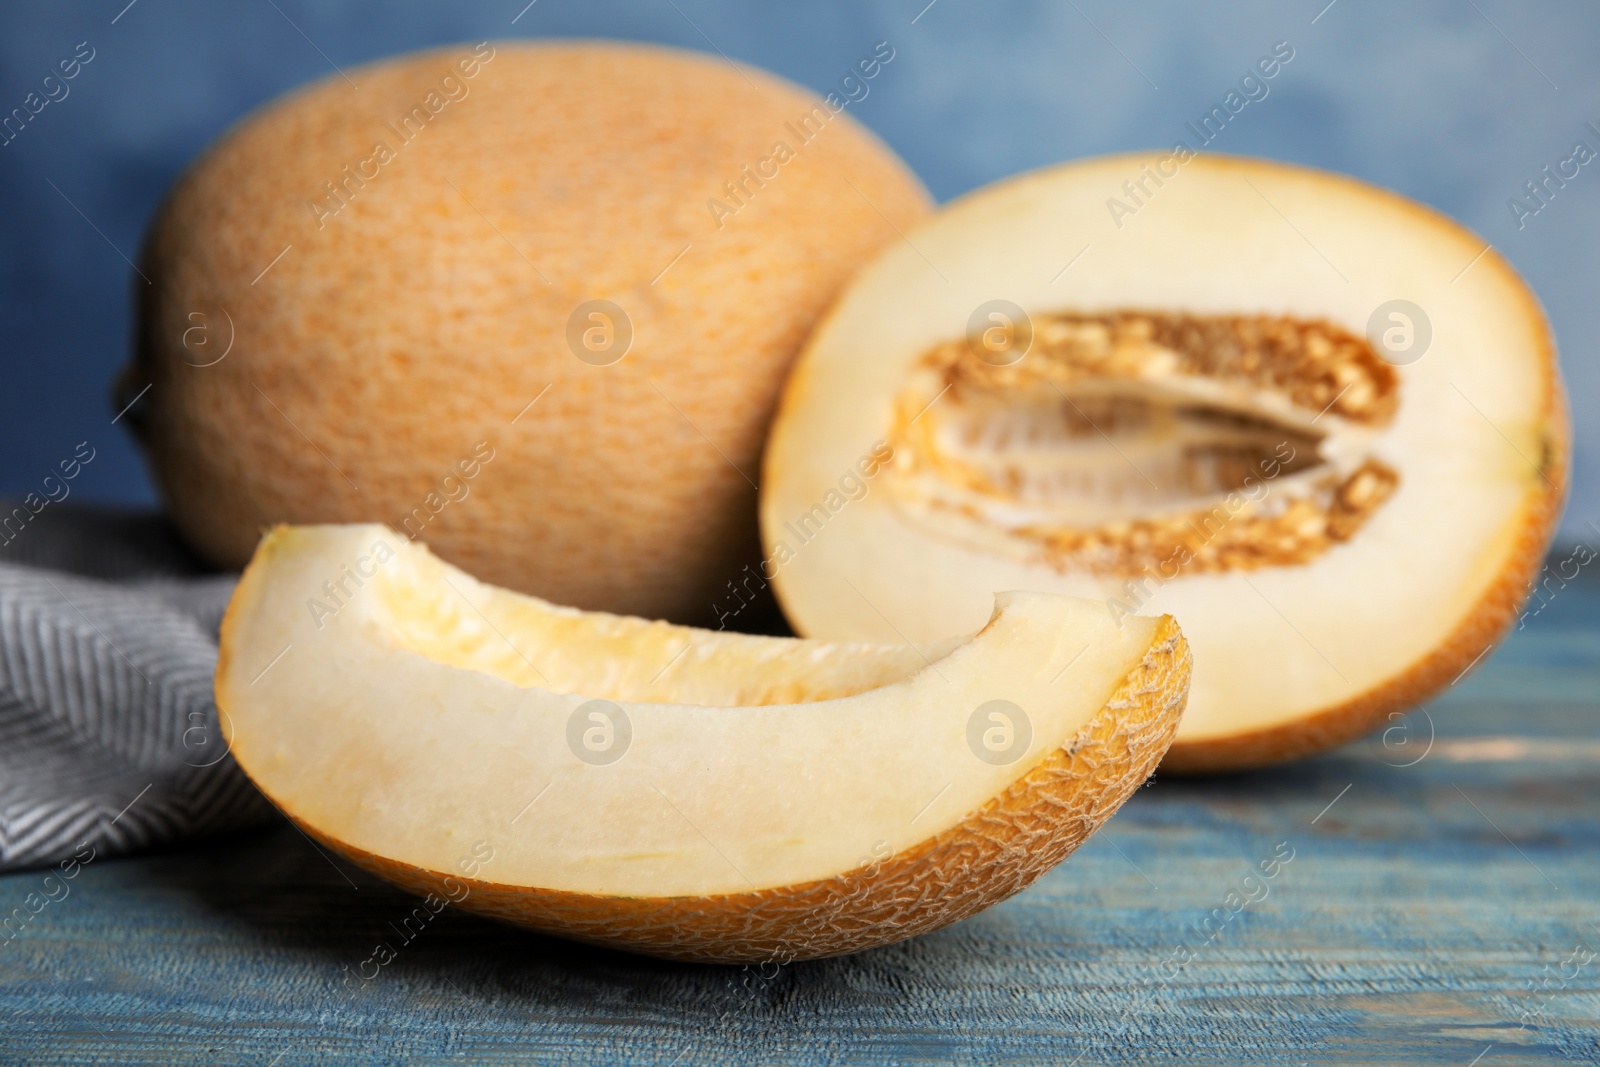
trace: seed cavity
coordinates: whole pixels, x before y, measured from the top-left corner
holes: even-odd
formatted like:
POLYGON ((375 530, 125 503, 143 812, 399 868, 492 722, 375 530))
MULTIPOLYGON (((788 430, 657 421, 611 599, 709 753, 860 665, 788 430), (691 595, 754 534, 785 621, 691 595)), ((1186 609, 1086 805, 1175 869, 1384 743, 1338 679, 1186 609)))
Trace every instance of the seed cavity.
POLYGON ((1063 313, 1033 318, 1025 356, 995 359, 966 337, 939 344, 925 354, 896 400, 890 489, 900 509, 931 532, 1065 570, 1133 576, 1151 570, 1223 571, 1302 563, 1353 537, 1396 488, 1400 475, 1370 452, 1373 437, 1393 419, 1399 403, 1399 375, 1363 338, 1326 321, 1266 316, 1220 316, 1118 311, 1098 314, 1063 313))

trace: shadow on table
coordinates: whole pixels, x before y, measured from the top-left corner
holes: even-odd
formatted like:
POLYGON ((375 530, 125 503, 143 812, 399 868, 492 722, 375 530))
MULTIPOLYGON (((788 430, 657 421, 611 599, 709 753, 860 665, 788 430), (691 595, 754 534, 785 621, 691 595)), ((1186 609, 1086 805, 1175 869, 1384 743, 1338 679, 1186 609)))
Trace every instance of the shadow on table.
POLYGON ((355 1010, 432 996, 518 1019, 580 1018, 594 1025, 656 1016, 668 1030, 713 1034, 731 1015, 743 1021, 778 1015, 798 983, 831 985, 841 969, 865 975, 853 983, 866 996, 880 983, 886 993, 917 986, 920 977, 935 975, 938 955, 923 940, 851 958, 774 966, 711 966, 659 960, 539 935, 448 906, 421 925, 414 917, 429 911, 418 898, 329 855, 285 821, 275 827, 145 858, 139 876, 166 892, 193 900, 188 909, 227 929, 228 950, 269 958, 268 966, 305 987, 321 986, 355 1010))
MULTIPOLYGON (((239 926, 241 935, 325 970, 330 978, 353 989, 402 975, 417 981, 436 971, 465 992, 484 985, 531 994, 549 980, 558 980, 568 1000, 577 986, 620 983, 637 989, 667 981, 681 994, 687 974, 704 977, 690 987, 747 987, 776 997, 786 982, 775 976, 834 966, 840 961, 820 961, 781 967, 710 966, 663 961, 547 937, 481 917, 453 905, 432 916, 420 899, 330 854, 284 820, 273 827, 148 858, 148 877, 191 898, 222 920, 239 926)), ((1255 807, 1290 798, 1304 798, 1320 779, 1344 781, 1344 768, 1320 768, 1313 763, 1206 778, 1170 777, 1135 796, 1123 818, 1152 803, 1198 810, 1219 804, 1255 807)), ((917 957, 911 946, 939 943, 947 934, 936 934, 853 958, 917 957)))

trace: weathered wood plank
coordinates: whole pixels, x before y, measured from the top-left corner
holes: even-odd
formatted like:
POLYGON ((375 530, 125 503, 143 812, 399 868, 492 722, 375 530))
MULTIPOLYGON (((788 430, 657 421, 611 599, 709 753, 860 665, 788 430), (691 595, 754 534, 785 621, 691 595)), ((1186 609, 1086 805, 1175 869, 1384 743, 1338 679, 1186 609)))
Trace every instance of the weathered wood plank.
MULTIPOLYGON (((672 965, 562 944, 446 910, 409 944, 391 926, 411 910, 407 897, 319 854, 291 827, 144 858, 92 863, 11 942, 0 943, 0 1061, 38 1063, 562 1062, 643 1064, 1048 1062, 1341 1063, 1564 1063, 1600 1061, 1600 955, 1600 884, 1600 582, 1569 586, 1478 672, 1395 730, 1298 766, 1208 780, 1163 779, 1144 791, 1068 864, 1013 901, 939 934, 856 957, 761 971, 672 965), (358 973, 382 940, 399 950, 371 981, 358 973), (1255 898, 1229 913, 1229 892, 1255 898)), ((42 873, 0 878, 0 908, 9 909, 40 888, 42 873)))

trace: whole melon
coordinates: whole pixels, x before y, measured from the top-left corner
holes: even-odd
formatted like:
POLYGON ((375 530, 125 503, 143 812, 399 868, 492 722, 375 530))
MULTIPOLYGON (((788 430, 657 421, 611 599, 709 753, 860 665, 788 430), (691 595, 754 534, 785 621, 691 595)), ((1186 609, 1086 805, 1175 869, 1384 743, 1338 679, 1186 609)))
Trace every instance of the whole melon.
MULTIPOLYGON (((755 502, 762 444, 785 373, 810 329, 857 267, 930 211, 928 193, 897 157, 846 112, 859 89, 821 99, 752 67, 663 47, 598 42, 480 43, 403 56, 327 78, 271 103, 220 138, 176 184, 147 237, 135 358, 118 385, 176 526, 198 552, 220 566, 241 566, 271 523, 385 522, 484 580, 587 609, 696 622, 759 555, 755 502)), ((892 74, 893 49, 883 44, 852 65, 853 87, 892 74)), ((347 598, 360 584, 329 574, 347 598)))

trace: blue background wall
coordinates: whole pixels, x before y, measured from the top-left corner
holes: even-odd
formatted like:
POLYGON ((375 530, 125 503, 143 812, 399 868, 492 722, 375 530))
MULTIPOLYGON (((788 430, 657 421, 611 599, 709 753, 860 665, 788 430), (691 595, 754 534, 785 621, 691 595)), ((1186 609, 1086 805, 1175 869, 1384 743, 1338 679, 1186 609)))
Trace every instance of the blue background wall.
POLYGON ((1600 148, 1600 50, 1600 7, 1586 0, 1444 0, 1395 4, 1372 0, 1259 0, 1238 3, 946 0, 827 0, 781 5, 701 0, 501 0, 479 3, 360 3, 344 0, 55 0, 0 10, 0 113, 17 106, 83 40, 96 58, 0 155, 0 492, 25 493, 86 438, 99 454, 74 485, 77 498, 144 503, 154 495, 124 428, 110 425, 108 382, 124 355, 129 329, 130 258, 164 189, 203 146, 246 111, 302 81, 395 52, 458 40, 524 36, 613 36, 718 51, 825 92, 871 44, 887 38, 898 54, 852 112, 899 150, 942 201, 1009 173, 1077 156, 1170 145, 1188 120, 1206 112, 1275 41, 1291 42, 1296 58, 1211 146, 1214 151, 1256 154, 1346 171, 1437 206, 1479 231, 1527 275, 1547 305, 1561 345, 1578 428, 1576 487, 1565 534, 1594 538, 1600 518, 1600 423, 1587 417, 1599 391, 1600 161, 1589 165, 1520 229, 1506 201, 1580 139, 1600 148))

